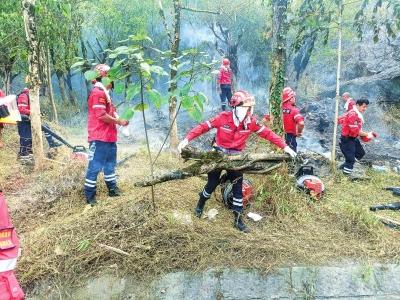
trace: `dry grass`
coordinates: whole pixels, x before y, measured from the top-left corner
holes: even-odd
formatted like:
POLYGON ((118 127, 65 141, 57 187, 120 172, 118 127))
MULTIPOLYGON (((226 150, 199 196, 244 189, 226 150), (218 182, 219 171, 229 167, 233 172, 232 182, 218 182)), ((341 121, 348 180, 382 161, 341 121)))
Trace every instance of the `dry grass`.
MULTIPOLYGON (((192 211, 197 201, 197 194, 205 183, 203 178, 192 178, 160 184, 155 187, 157 211, 153 211, 149 188, 135 188, 132 183, 148 175, 148 162, 144 151, 140 151, 118 170, 120 186, 125 194, 119 198, 107 198, 104 183, 100 184, 98 195, 99 206, 87 208, 83 199, 82 188, 84 167, 73 165, 56 165, 40 174, 31 174, 30 179, 35 182, 31 200, 13 212, 14 222, 22 238, 23 252, 18 268, 18 275, 24 286, 29 287, 38 280, 49 279, 72 285, 82 283, 82 279, 110 272, 116 276, 127 274, 143 279, 167 272, 185 270, 195 272, 217 267, 254 268, 266 272, 279 266, 299 264, 315 265, 351 259, 364 262, 373 261, 399 261, 400 233, 384 227, 368 209, 370 204, 396 201, 389 193, 380 189, 388 185, 397 185, 400 177, 394 174, 371 173, 373 182, 351 182, 341 176, 326 179, 327 193, 322 202, 312 202, 308 197, 294 189, 292 179, 285 168, 270 176, 251 176, 259 193, 255 205, 251 210, 265 216, 263 220, 257 223, 246 221, 252 230, 251 234, 243 234, 232 228, 232 214, 223 207, 218 191, 207 204, 206 209, 217 208, 219 213, 215 221, 192 218, 192 211), (174 216, 174 212, 191 215, 192 222, 186 225, 174 216), (126 251, 130 256, 121 255, 100 246, 100 243, 126 251)), ((178 167, 182 163, 164 153, 157 164, 157 172, 178 167)))

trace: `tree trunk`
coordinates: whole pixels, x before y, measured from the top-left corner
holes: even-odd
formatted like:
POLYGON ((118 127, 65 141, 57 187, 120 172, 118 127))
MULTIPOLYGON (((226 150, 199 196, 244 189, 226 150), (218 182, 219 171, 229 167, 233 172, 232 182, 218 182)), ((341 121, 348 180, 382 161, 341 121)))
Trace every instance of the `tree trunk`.
POLYGON ((336 169, 336 138, 337 134, 338 116, 340 96, 340 75, 341 65, 342 31, 342 15, 343 5, 342 0, 339 0, 338 7, 339 12, 338 25, 338 38, 337 61, 337 75, 336 84, 335 115, 334 124, 333 141, 331 155, 332 169, 335 173, 336 169))
POLYGON ((4 71, 4 77, 5 75, 4 82, 4 91, 6 95, 10 94, 11 92, 11 69, 10 71, 7 67, 4 71))
MULTIPOLYGON (((88 61, 87 49, 82 36, 80 36, 81 50, 82 54, 82 58, 83 58, 85 62, 89 62, 88 61)), ((82 68, 82 78, 84 78, 84 80, 86 88, 87 95, 86 99, 89 97, 90 91, 91 90, 91 86, 90 82, 85 79, 84 74, 88 69, 84 68, 82 68)))
POLYGON ((278 132, 282 133, 281 104, 281 94, 285 84, 286 64, 286 45, 287 23, 287 14, 288 0, 273 0, 273 13, 272 32, 273 36, 272 45, 272 49, 273 49, 270 60, 271 66, 271 78, 269 88, 269 109, 274 121, 274 129, 278 132))
POLYGON ((31 117, 32 137, 32 144, 35 163, 35 169, 40 169, 43 167, 44 157, 44 153, 42 137, 40 112, 39 91, 40 87, 39 70, 39 49, 38 45, 35 12, 35 0, 22 0, 22 10, 24 21, 25 31, 28 44, 28 54, 29 74, 30 96, 31 117))
MULTIPOLYGON (((168 91, 172 94, 177 88, 177 82, 174 81, 177 74, 178 58, 179 54, 180 36, 180 25, 181 21, 180 17, 181 9, 181 5, 180 0, 173 0, 174 8, 174 33, 172 38, 171 51, 171 63, 172 67, 170 71, 170 83, 168 91)), ((177 155, 177 148, 179 141, 178 134, 178 130, 175 116, 177 112, 177 98, 172 96, 169 100, 169 117, 171 129, 170 138, 170 148, 173 153, 177 155)))
POLYGON ((56 106, 54 98, 53 88, 52 85, 51 66, 51 62, 50 51, 48 47, 47 49, 46 69, 46 74, 48 87, 48 91, 50 102, 52 107, 53 115, 53 119, 57 124, 58 122, 58 115, 56 106))
POLYGON ((63 76, 63 73, 59 71, 56 71, 56 75, 58 80, 60 92, 63 103, 66 104, 68 103, 68 99, 66 91, 65 84, 63 76))
POLYGON ((69 100, 72 105, 75 106, 77 105, 77 101, 74 90, 73 91, 72 82, 72 76, 70 68, 67 73, 66 80, 67 85, 68 89, 69 100))

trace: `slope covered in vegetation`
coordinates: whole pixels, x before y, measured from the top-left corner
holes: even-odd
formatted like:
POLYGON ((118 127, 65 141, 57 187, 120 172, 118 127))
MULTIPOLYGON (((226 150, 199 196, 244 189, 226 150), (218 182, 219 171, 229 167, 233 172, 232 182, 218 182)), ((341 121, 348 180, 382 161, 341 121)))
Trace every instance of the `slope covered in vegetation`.
MULTIPOLYGON (((99 205, 92 208, 87 207, 83 199, 82 184, 84 165, 68 161, 66 152, 59 154, 57 160, 65 164, 53 163, 50 168, 40 174, 32 173, 28 167, 15 167, 12 152, 16 146, 15 139, 10 137, 7 149, 1 152, 1 161, 8 161, 1 174, 1 183, 18 174, 22 174, 24 184, 16 189, 14 184, 5 184, 3 188, 11 209, 14 223, 21 237, 23 250, 18 267, 18 276, 25 287, 31 287, 36 281, 45 280, 73 285, 82 283, 82 279, 109 273, 119 276, 129 274, 143 280, 163 273, 180 270, 197 271, 220 267, 241 268, 251 268, 268 271, 283 265, 316 265, 349 260, 364 262, 399 262, 400 233, 384 227, 368 208, 372 203, 396 201, 389 193, 381 191, 384 186, 398 184, 400 176, 393 173, 388 174, 369 171, 372 180, 368 182, 352 182, 340 175, 325 178, 327 193, 321 202, 313 202, 305 195, 294 188, 293 180, 285 167, 270 176, 251 176, 257 189, 256 204, 248 210, 261 214, 264 218, 258 223, 247 221, 253 232, 249 234, 243 234, 232 228, 232 217, 230 212, 224 208, 218 191, 207 204, 207 209, 216 208, 219 213, 214 221, 194 218, 192 212, 197 200, 197 194, 204 184, 204 179, 195 177, 181 181, 167 182, 156 186, 156 206, 153 210, 149 188, 136 188, 132 184, 148 173, 146 153, 140 151, 117 170, 124 195, 118 198, 107 198, 104 184, 99 187, 99 205), (107 246, 122 250, 129 255, 116 253, 107 246)), ((175 168, 182 163, 164 153, 157 164, 157 172, 175 168)), ((399 217, 393 212, 392 217, 399 217)))

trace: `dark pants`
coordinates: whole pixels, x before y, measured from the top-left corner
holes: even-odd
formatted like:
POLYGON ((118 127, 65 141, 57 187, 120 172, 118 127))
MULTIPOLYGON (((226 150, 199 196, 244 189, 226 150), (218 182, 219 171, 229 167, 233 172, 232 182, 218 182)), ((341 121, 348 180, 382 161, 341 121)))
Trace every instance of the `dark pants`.
POLYGON ((115 170, 117 157, 117 146, 115 142, 110 142, 94 141, 89 144, 89 163, 88 167, 84 186, 84 190, 87 201, 89 202, 95 199, 96 191, 96 183, 98 174, 103 170, 104 174, 105 181, 108 189, 111 190, 115 189, 117 185, 116 178, 115 170))
POLYGON ((231 84, 221 84, 220 86, 221 90, 220 97, 221 101, 222 109, 224 112, 226 110, 226 106, 229 102, 232 96, 231 84))
MULTIPOLYGON (((242 193, 243 173, 238 171, 227 170, 227 177, 233 184, 232 190, 233 196, 233 210, 239 212, 243 212, 243 197, 242 193)), ((201 197, 207 200, 211 197, 211 195, 219 184, 220 182, 220 177, 222 170, 215 170, 208 173, 208 179, 207 183, 200 194, 200 198, 201 197)))
POLYGON ((20 145, 19 156, 26 156, 32 153, 32 138, 31 125, 30 121, 20 121, 22 122, 18 122, 18 133, 20 137, 20 145))
MULTIPOLYGON (((32 150, 32 139, 31 122, 28 120, 25 120, 18 122, 18 133, 20 137, 20 145, 19 156, 25 156, 33 153, 32 150)), ((59 146, 48 131, 49 126, 44 124, 43 126, 42 124, 42 130, 44 133, 46 139, 50 148, 53 148, 59 146)))
POLYGON ((345 158, 345 163, 341 165, 342 170, 343 168, 343 173, 347 174, 351 174, 353 170, 354 162, 355 164, 355 158, 359 160, 363 158, 365 154, 365 152, 358 138, 347 137, 341 136, 339 145, 342 152, 345 158))
POLYGON ((293 134, 289 133, 285 133, 285 141, 288 146, 294 151, 297 152, 297 145, 296 136, 293 134))

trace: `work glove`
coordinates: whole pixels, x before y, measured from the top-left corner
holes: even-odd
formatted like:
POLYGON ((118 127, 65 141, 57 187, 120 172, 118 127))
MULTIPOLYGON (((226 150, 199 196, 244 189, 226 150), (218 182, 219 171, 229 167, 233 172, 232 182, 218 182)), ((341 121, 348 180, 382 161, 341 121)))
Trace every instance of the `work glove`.
POLYGON ((298 154, 294 151, 288 146, 287 145, 284 149, 283 148, 284 152, 288 153, 292 158, 295 158, 297 155, 298 154))
POLYGON ((184 148, 189 144, 189 140, 186 138, 180 142, 178 146, 178 152, 181 153, 183 149, 184 148))
POLYGON ((372 139, 377 135, 373 133, 375 132, 370 132, 367 134, 367 138, 370 139, 372 139))
POLYGON ((118 125, 123 126, 127 126, 129 123, 129 121, 122 119, 118 119, 117 122, 118 125))

